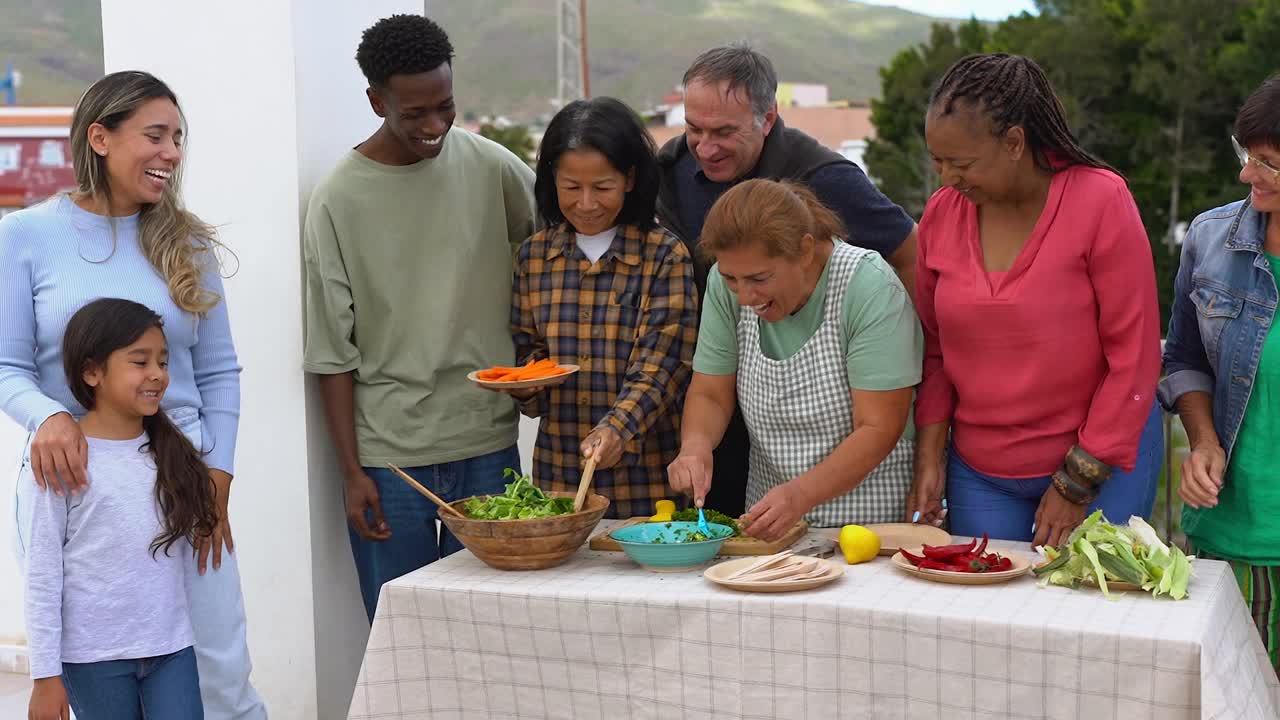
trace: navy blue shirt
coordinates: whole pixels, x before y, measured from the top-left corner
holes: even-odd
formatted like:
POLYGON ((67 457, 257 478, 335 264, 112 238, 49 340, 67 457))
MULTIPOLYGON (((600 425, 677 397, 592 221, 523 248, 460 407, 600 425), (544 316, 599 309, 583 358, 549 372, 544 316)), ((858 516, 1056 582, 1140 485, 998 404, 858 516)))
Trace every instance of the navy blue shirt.
MULTIPOLYGON (((827 165, 814 172, 805 183, 825 205, 837 213, 849 231, 851 244, 876 251, 886 258, 896 251, 914 227, 914 221, 904 210, 881 193, 857 165, 850 162, 827 165)), ((692 153, 686 153, 676 163, 674 173, 679 219, 690 235, 686 240, 691 248, 696 246, 707 214, 718 197, 736 183, 716 183, 705 176, 692 153)), ((754 169, 745 179, 755 177, 754 169)))

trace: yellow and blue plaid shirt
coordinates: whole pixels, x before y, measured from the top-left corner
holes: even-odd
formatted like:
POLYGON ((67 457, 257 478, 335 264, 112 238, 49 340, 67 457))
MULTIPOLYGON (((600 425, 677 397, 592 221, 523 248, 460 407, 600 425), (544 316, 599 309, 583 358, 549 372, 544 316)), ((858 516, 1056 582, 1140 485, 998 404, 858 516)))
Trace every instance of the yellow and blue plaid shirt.
POLYGON ((582 472, 581 443, 593 429, 606 424, 618 432, 624 443, 622 458, 615 467, 594 472, 592 488, 612 500, 607 518, 652 514, 655 501, 674 496, 667 483, 666 468, 679 451, 679 418, 690 379, 699 312, 692 260, 683 243, 660 227, 647 232, 636 226, 619 226, 610 248, 593 264, 577 246, 573 230, 563 224, 538 232, 523 243, 517 255, 511 323, 517 363, 549 357, 562 364, 577 364, 582 369, 562 384, 542 391, 520 406, 525 415, 541 418, 535 449, 533 477, 542 488, 558 491, 576 491, 582 472))

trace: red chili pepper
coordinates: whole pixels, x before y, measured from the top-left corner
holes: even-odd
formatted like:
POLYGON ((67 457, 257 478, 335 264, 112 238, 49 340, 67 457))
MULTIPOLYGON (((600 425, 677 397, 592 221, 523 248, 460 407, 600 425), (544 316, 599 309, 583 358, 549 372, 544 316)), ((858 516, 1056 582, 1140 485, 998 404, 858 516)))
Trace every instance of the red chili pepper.
POLYGON ((919 568, 953 572, 963 572, 964 570, 944 562, 928 558, 924 558, 918 565, 919 568))
POLYGON ((919 566, 927 558, 915 555, 905 550, 900 550, 903 556, 915 566, 919 566))
POLYGON ((976 539, 966 544, 962 544, 936 547, 927 545, 923 546, 923 553, 927 558, 944 561, 953 559, 959 556, 972 553, 976 546, 977 540, 976 539))
POLYGON ((975 554, 981 557, 985 551, 988 544, 988 534, 984 532, 981 542, 977 547, 975 554))

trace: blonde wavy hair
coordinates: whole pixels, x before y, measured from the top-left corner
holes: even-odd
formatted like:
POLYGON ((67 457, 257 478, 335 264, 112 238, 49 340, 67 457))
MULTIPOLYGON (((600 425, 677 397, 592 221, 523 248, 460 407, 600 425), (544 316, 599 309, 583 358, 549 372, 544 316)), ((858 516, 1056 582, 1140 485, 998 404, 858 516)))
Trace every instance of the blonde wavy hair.
MULTIPOLYGON (((201 281, 203 273, 209 269, 220 270, 217 251, 225 247, 217 240, 214 228, 183 207, 179 191, 182 166, 179 162, 158 203, 142 205, 138 222, 138 240, 144 255, 166 281, 172 300, 184 311, 202 315, 217 305, 223 298, 204 287, 201 281)), ((146 102, 158 98, 169 99, 181 111, 175 94, 163 81, 143 71, 123 71, 107 75, 94 83, 79 100, 73 113, 70 142, 79 195, 106 201, 106 207, 111 208, 112 195, 105 158, 94 151, 88 139, 90 127, 97 123, 113 132, 146 102)))

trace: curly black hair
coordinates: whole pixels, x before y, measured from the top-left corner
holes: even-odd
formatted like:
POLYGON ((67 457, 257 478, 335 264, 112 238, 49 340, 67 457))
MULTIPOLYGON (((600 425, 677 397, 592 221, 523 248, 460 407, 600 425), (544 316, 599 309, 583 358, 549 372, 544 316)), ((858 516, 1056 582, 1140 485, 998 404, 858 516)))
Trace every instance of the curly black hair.
POLYGON ((445 31, 433 21, 420 15, 398 14, 380 20, 364 32, 355 57, 370 86, 385 88, 393 75, 429 72, 446 63, 452 64, 454 50, 445 31))

